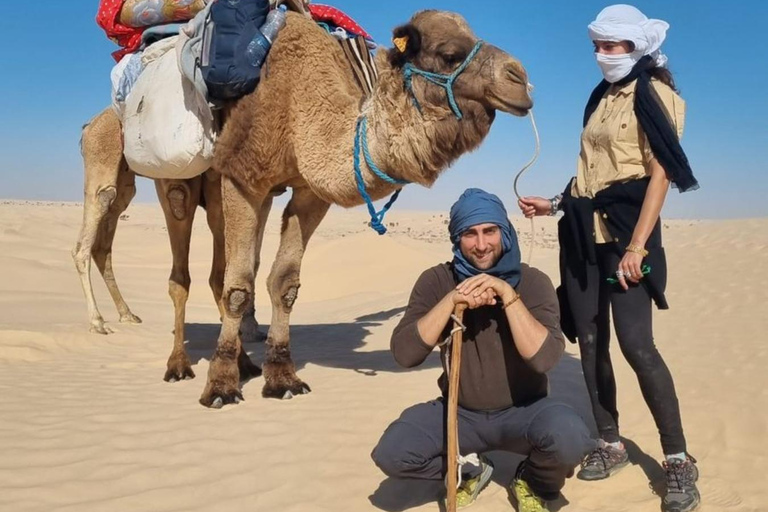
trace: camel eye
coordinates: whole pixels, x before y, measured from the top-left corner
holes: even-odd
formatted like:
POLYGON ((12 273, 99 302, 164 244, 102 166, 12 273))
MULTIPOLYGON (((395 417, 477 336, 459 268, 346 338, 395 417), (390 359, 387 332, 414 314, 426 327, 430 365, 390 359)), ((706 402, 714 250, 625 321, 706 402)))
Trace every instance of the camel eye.
POLYGON ((452 53, 450 54, 444 54, 443 58, 447 65, 452 66, 454 66, 460 63, 464 59, 458 54, 452 53))

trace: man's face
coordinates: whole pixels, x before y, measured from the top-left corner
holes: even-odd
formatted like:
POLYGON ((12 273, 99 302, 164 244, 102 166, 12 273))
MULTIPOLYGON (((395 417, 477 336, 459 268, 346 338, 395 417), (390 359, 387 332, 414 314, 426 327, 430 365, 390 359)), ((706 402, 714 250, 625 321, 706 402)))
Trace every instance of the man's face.
POLYGON ((485 223, 470 227, 461 234, 460 241, 460 249, 462 254, 473 266, 479 270, 487 270, 495 266, 502 255, 502 251, 503 247, 501 230, 498 225, 490 223, 485 223))

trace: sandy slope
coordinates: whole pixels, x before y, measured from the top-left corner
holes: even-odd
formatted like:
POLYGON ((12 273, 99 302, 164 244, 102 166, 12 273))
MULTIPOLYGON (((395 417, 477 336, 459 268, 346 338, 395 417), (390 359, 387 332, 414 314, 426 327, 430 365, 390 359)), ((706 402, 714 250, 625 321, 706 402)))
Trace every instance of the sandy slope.
MULTIPOLYGON (((392 234, 381 238, 366 229, 364 213, 333 210, 311 243, 303 268, 303 285, 293 318, 293 353, 302 378, 312 385, 313 394, 282 403, 260 398, 261 378, 244 385, 245 403, 216 412, 197 405, 218 330, 218 315, 207 286, 211 242, 202 218, 198 219, 192 246, 192 290, 187 314, 189 346, 198 378, 173 385, 161 379, 171 344, 172 308, 166 292, 171 256, 158 206, 133 206, 119 226, 114 263, 119 284, 130 306, 145 322, 139 326, 110 325, 118 332, 109 336, 88 334, 83 296, 69 255, 82 217, 80 205, 7 202, 0 205, 0 510, 6 511, 273 511, 438 510, 434 500, 440 486, 385 480, 368 456, 385 426, 409 404, 434 397, 439 367, 435 356, 417 371, 399 371, 388 352, 389 335, 400 316, 412 283, 424 268, 448 258, 443 215, 394 211, 392 234)), ((675 376, 691 452, 700 459, 703 511, 768 511, 766 424, 768 417, 768 316, 764 310, 768 299, 768 219, 719 222, 666 221, 665 237, 671 270, 668 297, 673 309, 655 315, 657 342, 675 376)), ((657 511, 659 500, 648 486, 660 478, 658 435, 631 372, 615 348, 624 436, 630 439, 634 464, 609 481, 590 484, 570 479, 559 505, 570 511, 657 511)), ((552 377, 553 393, 575 405, 587 418, 589 413, 575 347, 571 347, 552 377)), ((475 510, 511 510, 505 487, 519 458, 495 452, 495 481, 481 496, 475 510)), ((553 220, 538 220, 534 262, 556 280, 553 220)), ((93 275, 100 306, 108 322, 117 316, 99 276, 93 275)), ((277 214, 272 215, 263 254, 268 266, 277 246, 277 214)), ((263 273, 258 277, 258 318, 270 323, 263 273)), ((262 345, 247 346, 256 361, 262 358, 262 345)), ((528 224, 517 221, 526 241, 528 224)))

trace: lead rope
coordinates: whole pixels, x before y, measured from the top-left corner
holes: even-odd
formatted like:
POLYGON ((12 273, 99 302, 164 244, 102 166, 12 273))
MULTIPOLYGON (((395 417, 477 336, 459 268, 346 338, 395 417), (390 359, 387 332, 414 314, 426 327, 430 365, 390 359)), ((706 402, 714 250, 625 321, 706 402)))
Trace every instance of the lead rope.
MULTIPOLYGON (((528 116, 530 119, 535 138, 535 149, 534 154, 530 161, 524 165, 524 166, 514 178, 513 186, 513 190, 518 200, 522 198, 518 191, 518 182, 520 178, 537 160, 540 154, 540 139, 539 134, 533 113, 533 110, 529 110, 528 116)), ((528 265, 531 265, 534 244, 535 240, 535 232, 534 219, 532 216, 530 220, 531 230, 531 237, 527 260, 528 265)), ((528 89, 529 93, 533 91, 533 85, 528 83, 528 89)))

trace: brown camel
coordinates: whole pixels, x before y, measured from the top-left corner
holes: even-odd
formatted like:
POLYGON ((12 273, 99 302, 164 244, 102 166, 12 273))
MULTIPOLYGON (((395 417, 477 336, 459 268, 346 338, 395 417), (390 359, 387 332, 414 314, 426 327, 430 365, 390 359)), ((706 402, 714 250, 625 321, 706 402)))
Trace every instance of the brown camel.
MULTIPOLYGON (((83 131, 82 146, 85 174, 83 222, 78 240, 72 253, 87 302, 91 332, 105 334, 112 332, 105 323, 97 307, 90 279, 91 257, 95 261, 118 310, 121 323, 141 323, 140 318, 131 312, 118 288, 112 268, 111 256, 114 237, 119 218, 135 195, 135 175, 128 167, 123 155, 121 127, 117 115, 109 107, 86 125, 83 131)), ((195 377, 184 347, 185 331, 185 307, 190 288, 189 250, 194 213, 198 206, 204 206, 214 242, 212 267, 209 282, 216 304, 220 306, 224 274, 224 243, 223 216, 221 204, 221 175, 209 169, 204 175, 185 180, 155 180, 157 195, 164 212, 173 256, 173 264, 169 281, 169 291, 175 310, 173 350, 168 360, 165 381, 175 381, 195 377)), ((246 341, 255 341, 261 338, 252 309, 246 313, 241 335, 246 341)), ((265 203, 265 217, 272 202, 270 197, 265 203)), ((243 358, 244 368, 249 367, 243 358)))
MULTIPOLYGON (((368 119, 367 137, 372 161, 392 178, 428 186, 460 155, 477 147, 489 131, 497 109, 521 116, 531 108, 526 72, 517 60, 490 44, 482 44, 475 54, 479 41, 459 14, 424 10, 394 32, 399 48, 377 52, 379 79, 371 98, 363 98, 338 44, 310 20, 292 13, 271 51, 259 88, 230 107, 216 150, 213 167, 222 174, 222 194, 226 248, 226 267, 222 300, 223 317, 221 330, 200 403, 213 408, 242 400, 240 386, 243 351, 239 330, 244 314, 254 302, 254 257, 265 218, 265 207, 273 189, 292 187, 292 196, 283 214, 280 247, 267 280, 272 306, 272 319, 268 333, 264 371, 265 382, 262 392, 264 397, 288 398, 311 390, 296 374, 289 347, 289 317, 298 295, 301 261, 308 242, 332 203, 347 207, 362 204, 353 169, 353 143, 359 118, 368 119), (459 112, 450 106, 446 90, 414 74, 410 90, 403 71, 409 67, 445 75, 464 69, 451 87, 459 112)), ((381 180, 363 164, 362 173, 368 195, 379 200, 401 187, 381 180)))

